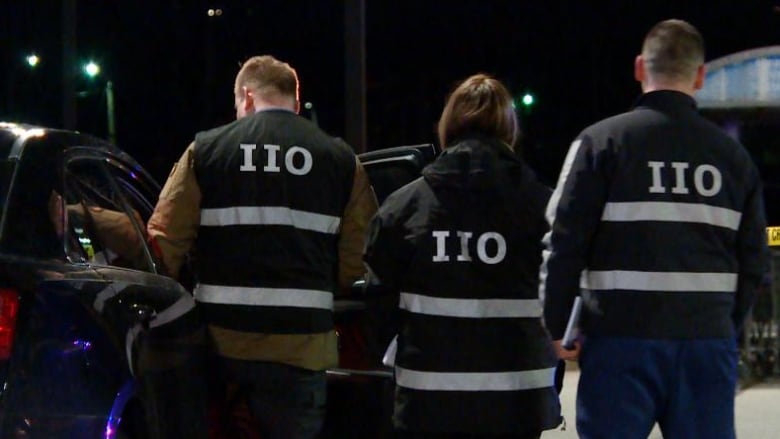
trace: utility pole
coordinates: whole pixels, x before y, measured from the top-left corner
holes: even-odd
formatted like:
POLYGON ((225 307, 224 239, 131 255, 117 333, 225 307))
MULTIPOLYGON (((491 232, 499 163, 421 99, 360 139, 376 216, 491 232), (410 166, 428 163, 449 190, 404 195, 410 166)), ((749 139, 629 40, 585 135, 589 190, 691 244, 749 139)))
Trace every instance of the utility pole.
POLYGON ((366 129, 366 62, 365 39, 365 0, 344 0, 344 16, 345 78, 345 133, 346 141, 354 148, 355 152, 360 153, 365 151, 367 138, 366 129))
POLYGON ((72 130, 76 129, 77 119, 76 67, 76 54, 77 52, 76 41, 77 0, 62 0, 62 43, 63 59, 62 82, 62 108, 63 128, 72 130))
POLYGON ((106 84, 105 91, 106 95, 107 115, 107 123, 108 139, 110 143, 116 145, 115 109, 114 104, 113 82, 109 79, 106 84))

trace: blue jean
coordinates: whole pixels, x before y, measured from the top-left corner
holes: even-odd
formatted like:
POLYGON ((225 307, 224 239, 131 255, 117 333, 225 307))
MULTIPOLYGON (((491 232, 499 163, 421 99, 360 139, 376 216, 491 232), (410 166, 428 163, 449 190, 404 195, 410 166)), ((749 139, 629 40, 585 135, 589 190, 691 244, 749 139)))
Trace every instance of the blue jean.
POLYGON ((585 340, 580 357, 581 373, 577 395, 577 430, 582 439, 637 438, 646 439, 657 421, 666 439, 687 438, 735 439, 734 416, 734 400, 736 389, 738 354, 735 339, 662 340, 630 338, 590 337, 585 340))
POLYGON ((258 424, 262 439, 312 439, 318 437, 324 421, 326 401, 326 379, 324 371, 312 371, 275 363, 248 361, 221 358, 222 368, 225 378, 238 386, 241 392, 245 394, 249 408, 258 424))

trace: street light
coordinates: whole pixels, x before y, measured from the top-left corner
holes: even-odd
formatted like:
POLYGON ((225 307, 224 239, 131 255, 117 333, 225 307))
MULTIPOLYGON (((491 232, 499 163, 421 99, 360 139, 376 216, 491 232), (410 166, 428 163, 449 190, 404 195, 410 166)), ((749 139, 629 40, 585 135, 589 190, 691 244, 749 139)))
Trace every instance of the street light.
MULTIPOLYGON (((105 86, 105 90, 107 113, 107 123, 108 139, 112 144, 116 144, 115 112, 114 101, 113 84, 111 80, 107 80, 105 86)), ((100 66, 92 60, 83 65, 83 71, 89 79, 93 79, 100 74, 101 70, 100 66)))
POLYGON ((512 103, 512 107, 516 110, 521 111, 525 114, 530 114, 531 108, 535 105, 536 101, 535 95, 530 92, 526 92, 521 96, 517 98, 513 98, 512 103))
POLYGON ((93 61, 90 61, 84 65, 83 68, 84 73, 91 79, 92 78, 96 77, 100 72, 100 66, 93 61))
POLYGON ((305 102, 304 104, 304 108, 309 111, 310 115, 310 120, 317 126, 319 126, 318 123, 316 111, 312 102, 305 102))
POLYGON ((40 82, 32 78, 38 74, 33 73, 43 60, 33 52, 31 52, 15 62, 6 69, 8 75, 5 88, 4 111, 8 113, 4 117, 23 117, 24 111, 20 108, 16 108, 20 103, 15 101, 16 97, 22 94, 28 94, 32 87, 37 87, 40 92, 40 82), (22 78, 18 77, 25 74, 22 70, 26 67, 29 73, 22 78))
POLYGON ((30 68, 34 68, 37 67, 41 60, 40 59, 36 54, 33 53, 25 57, 26 62, 30 68))
POLYGON ((535 100, 534 96, 530 93, 525 93, 523 97, 522 98, 522 104, 527 107, 529 107, 534 104, 535 100))

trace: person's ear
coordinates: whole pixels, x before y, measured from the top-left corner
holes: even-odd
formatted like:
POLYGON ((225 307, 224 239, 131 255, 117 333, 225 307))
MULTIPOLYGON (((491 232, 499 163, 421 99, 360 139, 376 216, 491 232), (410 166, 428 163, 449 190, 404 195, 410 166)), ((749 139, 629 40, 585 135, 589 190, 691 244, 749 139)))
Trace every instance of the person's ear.
POLYGON ((642 55, 637 55, 634 62, 634 76, 637 81, 641 83, 644 83, 646 79, 646 74, 644 62, 642 55))
POLYGON ((694 90, 699 90, 703 87, 706 74, 706 70, 704 64, 701 64, 697 69, 696 76, 694 84, 694 90))
POLYGON ((243 109, 246 114, 253 114, 255 109, 254 98, 253 94, 245 85, 242 89, 244 95, 243 104, 243 109))

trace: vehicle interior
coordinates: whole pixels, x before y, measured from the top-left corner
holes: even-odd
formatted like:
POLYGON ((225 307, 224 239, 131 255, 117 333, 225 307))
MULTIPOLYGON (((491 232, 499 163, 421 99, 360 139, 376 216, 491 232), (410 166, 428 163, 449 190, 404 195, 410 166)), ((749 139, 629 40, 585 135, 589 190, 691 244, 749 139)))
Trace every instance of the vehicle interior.
MULTIPOLYGON (((391 310, 395 310, 398 299, 397 293, 382 290, 381 286, 373 284, 370 280, 356 282, 351 297, 335 300, 335 312, 336 326, 339 337, 339 368, 328 370, 329 412, 323 430, 323 438, 338 438, 335 432, 352 431, 355 437, 388 438, 393 436, 391 423, 393 386, 391 369, 381 364, 382 355, 396 332, 396 314, 391 310)), ((366 170, 380 204, 392 192, 418 178, 423 168, 437 156, 439 150, 432 144, 420 144, 390 148, 361 154, 360 159, 366 170)))

